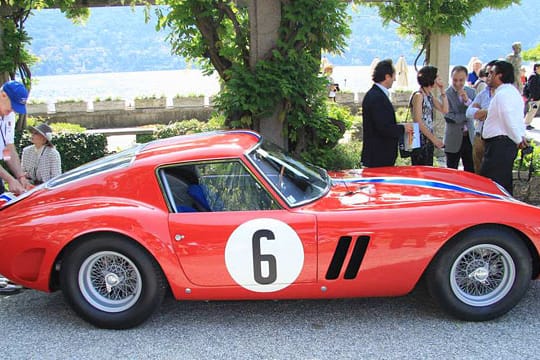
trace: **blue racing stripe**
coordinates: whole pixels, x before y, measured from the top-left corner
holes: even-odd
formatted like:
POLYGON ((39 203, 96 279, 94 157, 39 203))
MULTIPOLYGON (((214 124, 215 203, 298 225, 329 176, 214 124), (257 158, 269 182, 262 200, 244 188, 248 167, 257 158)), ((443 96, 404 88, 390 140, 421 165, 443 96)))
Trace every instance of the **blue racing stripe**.
POLYGON ((505 196, 484 192, 448 183, 438 181, 409 178, 387 178, 384 177, 380 178, 368 178, 346 179, 338 179, 346 183, 361 183, 370 184, 379 183, 395 185, 406 185, 415 186, 440 190, 456 191, 471 194, 484 196, 499 199, 509 199, 505 196))

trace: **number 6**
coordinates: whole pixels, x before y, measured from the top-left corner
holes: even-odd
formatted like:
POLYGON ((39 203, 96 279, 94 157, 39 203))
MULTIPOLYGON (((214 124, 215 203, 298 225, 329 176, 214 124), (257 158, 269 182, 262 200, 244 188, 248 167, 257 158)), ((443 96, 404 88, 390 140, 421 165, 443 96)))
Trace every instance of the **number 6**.
POLYGON ((277 275, 276 263, 276 259, 273 255, 267 254, 261 254, 261 239, 265 238, 268 240, 275 240, 273 232, 269 230, 258 230, 253 234, 252 243, 253 262, 254 274, 254 278, 256 282, 262 285, 266 285, 275 282, 277 275), (262 276, 262 263, 267 261, 268 265, 268 276, 262 276))

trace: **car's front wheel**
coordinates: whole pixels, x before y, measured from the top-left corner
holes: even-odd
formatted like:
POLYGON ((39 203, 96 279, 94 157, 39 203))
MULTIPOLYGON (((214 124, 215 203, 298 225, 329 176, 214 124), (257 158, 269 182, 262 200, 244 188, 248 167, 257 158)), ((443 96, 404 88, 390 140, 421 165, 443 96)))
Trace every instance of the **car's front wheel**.
POLYGON ((61 265, 60 280, 62 290, 67 300, 76 312, 87 321, 101 328, 122 329, 133 327, 145 321, 159 306, 164 296, 166 289, 166 284, 161 270, 152 257, 137 244, 120 236, 101 235, 91 239, 87 239, 77 245, 66 254, 61 265))
POLYGON ((428 288, 431 294, 444 310, 461 319, 471 321, 480 321, 491 320, 504 314, 513 308, 521 299, 527 290, 531 280, 532 272, 532 259, 523 241, 511 230, 501 227, 474 229, 455 239, 444 246, 429 266, 426 276, 428 288))

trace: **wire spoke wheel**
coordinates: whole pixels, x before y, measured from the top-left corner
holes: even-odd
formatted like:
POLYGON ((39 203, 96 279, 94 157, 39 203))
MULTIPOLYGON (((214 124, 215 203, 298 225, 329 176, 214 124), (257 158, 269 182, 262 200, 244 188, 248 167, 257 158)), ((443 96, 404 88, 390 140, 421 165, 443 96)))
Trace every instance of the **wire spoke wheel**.
POLYGON ((511 290, 516 277, 516 268, 513 260, 509 253, 501 247, 491 244, 481 244, 466 250, 458 256, 452 267, 450 275, 450 284, 454 293, 460 300, 469 305, 474 306, 488 306, 497 302, 504 298, 511 290))
POLYGON ((469 305, 478 307, 487 306, 496 303, 505 297, 510 291, 514 283, 516 275, 516 268, 513 260, 511 256, 507 251, 500 247, 492 244, 480 244, 466 250, 457 257, 452 266, 450 276, 450 280, 451 288, 455 295, 463 302, 469 305))
POLYGON ((81 265, 78 277, 78 281, 81 292, 86 301, 96 308, 103 311, 111 313, 120 312, 130 308, 135 304, 140 297, 142 288, 141 274, 135 264, 128 258, 118 252, 108 251, 103 251, 91 255, 81 265))
POLYGON ((111 234, 96 234, 74 244, 65 254, 61 264, 59 278, 62 291, 71 307, 84 319, 98 327, 112 329, 124 329, 136 326, 143 322, 154 313, 161 303, 168 287, 164 276, 159 265, 151 255, 141 245, 130 239, 119 235, 111 234))
POLYGON ((533 261, 525 240, 516 232, 504 226, 492 225, 469 230, 455 237, 442 247, 431 263, 426 274, 426 279, 429 292, 442 308, 450 314, 460 319, 470 321, 485 321, 494 319, 510 311, 523 297, 529 287, 533 274, 533 261))

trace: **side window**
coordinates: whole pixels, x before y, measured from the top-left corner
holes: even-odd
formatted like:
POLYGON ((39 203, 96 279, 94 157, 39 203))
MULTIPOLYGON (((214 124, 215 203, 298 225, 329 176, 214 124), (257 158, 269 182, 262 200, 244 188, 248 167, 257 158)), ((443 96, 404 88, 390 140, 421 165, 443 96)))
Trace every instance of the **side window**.
POLYGON ((176 212, 236 211, 261 210, 270 210, 280 208, 274 200, 245 167, 238 161, 230 161, 228 162, 217 162, 182 165, 162 169, 160 175, 165 186, 167 194, 176 212))

